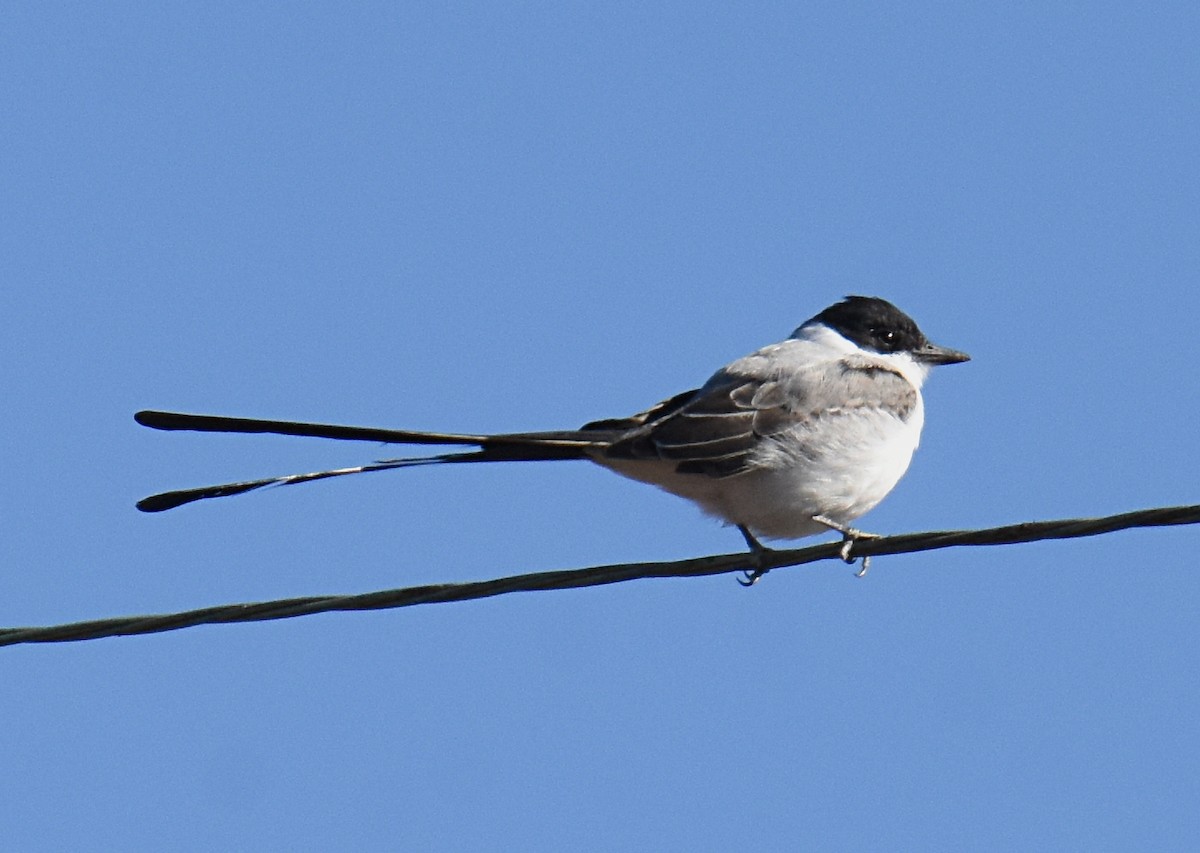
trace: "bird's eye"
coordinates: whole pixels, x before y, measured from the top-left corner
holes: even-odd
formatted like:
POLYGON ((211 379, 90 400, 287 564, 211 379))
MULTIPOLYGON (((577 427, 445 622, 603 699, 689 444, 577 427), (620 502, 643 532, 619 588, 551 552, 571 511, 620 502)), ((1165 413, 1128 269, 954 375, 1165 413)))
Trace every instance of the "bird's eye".
POLYGON ((891 352, 900 347, 900 333, 893 329, 879 328, 870 330, 877 347, 882 351, 891 352))

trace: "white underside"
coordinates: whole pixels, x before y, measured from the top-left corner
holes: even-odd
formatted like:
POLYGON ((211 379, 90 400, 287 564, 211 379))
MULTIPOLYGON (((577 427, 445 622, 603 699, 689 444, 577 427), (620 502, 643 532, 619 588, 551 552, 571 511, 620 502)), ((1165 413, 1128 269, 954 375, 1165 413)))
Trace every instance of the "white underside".
MULTIPOLYGON (((904 418, 885 406, 829 410, 781 435, 762 439, 754 454, 750 470, 726 478, 676 473, 674 463, 655 460, 618 460, 595 457, 597 463, 627 477, 657 486, 671 493, 695 502, 708 514, 731 524, 744 525, 759 537, 792 539, 828 531, 812 517, 820 514, 846 526, 873 508, 891 491, 907 469, 919 441, 924 415, 919 389, 926 371, 907 357, 880 356, 918 390, 916 405, 904 418)), ((834 348, 831 357, 842 357, 851 345, 838 335, 836 340, 792 340, 760 352, 752 359, 768 352, 774 370, 787 370, 787 362, 795 358, 811 366, 813 356, 834 348)))
POLYGON ((818 514, 847 525, 873 508, 890 492, 907 469, 919 439, 921 415, 918 410, 906 423, 886 414, 876 412, 840 417, 832 428, 808 435, 805 441, 821 443, 821 432, 828 433, 827 451, 813 459, 790 456, 778 441, 765 442, 754 469, 724 478, 675 473, 673 462, 596 459, 599 464, 627 477, 652 484, 696 503, 708 514, 731 524, 743 524, 759 537, 795 539, 829 530, 811 519, 818 514))

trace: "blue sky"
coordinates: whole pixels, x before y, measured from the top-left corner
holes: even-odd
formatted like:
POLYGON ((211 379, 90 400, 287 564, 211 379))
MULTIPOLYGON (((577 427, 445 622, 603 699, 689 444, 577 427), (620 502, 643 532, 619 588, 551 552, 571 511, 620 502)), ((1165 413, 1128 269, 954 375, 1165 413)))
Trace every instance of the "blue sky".
MULTIPOLYGON (((1 385, 5 423, 0 625, 17 626, 731 551, 741 539, 679 500, 579 463, 409 470, 267 492, 145 516, 132 505, 163 489, 364 462, 392 452, 369 444, 149 432, 130 418, 139 407, 471 432, 564 427, 639 410, 790 330, 845 293, 884 295, 915 316, 933 340, 971 352, 974 362, 937 371, 927 387, 927 429, 910 473, 861 526, 880 532, 979 526, 1197 502, 1200 65, 1195 4, 739 4, 305 4, 65 4, 10 7, 0 34, 1 385)), ((525 849, 1190 849, 1200 831, 1197 529, 1177 528, 1076 541, 880 558, 863 581, 838 563, 778 571, 748 592, 729 576, 620 586, 0 651, 3 834, 12 849, 525 849)))

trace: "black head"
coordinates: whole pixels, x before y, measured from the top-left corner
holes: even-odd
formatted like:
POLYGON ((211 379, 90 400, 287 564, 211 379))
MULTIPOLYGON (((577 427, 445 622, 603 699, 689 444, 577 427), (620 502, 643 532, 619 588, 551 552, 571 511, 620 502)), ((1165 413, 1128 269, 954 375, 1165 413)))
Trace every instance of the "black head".
POLYGON ((805 324, 822 323, 864 349, 882 354, 908 352, 916 360, 931 364, 946 364, 966 361, 970 358, 964 353, 935 345, 928 340, 912 319, 889 302, 876 297, 848 296, 843 301, 830 306, 805 324))

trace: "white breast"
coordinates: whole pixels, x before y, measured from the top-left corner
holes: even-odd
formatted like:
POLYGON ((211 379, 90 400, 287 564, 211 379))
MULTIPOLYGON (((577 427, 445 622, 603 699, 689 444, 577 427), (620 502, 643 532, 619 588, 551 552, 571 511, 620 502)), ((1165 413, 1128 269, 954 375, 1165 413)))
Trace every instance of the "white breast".
POLYGON ((906 471, 917 446, 923 422, 923 407, 919 404, 906 422, 877 409, 830 419, 804 438, 806 447, 822 446, 823 452, 807 456, 789 452, 788 442, 765 443, 755 468, 744 473, 723 478, 677 474, 672 463, 641 460, 597 460, 601 464, 625 476, 652 484, 697 503, 705 512, 731 524, 743 524, 759 535, 770 538, 798 538, 824 532, 827 528, 811 520, 814 515, 823 515, 847 525, 877 505, 893 488, 906 471))
MULTIPOLYGON (((784 433, 760 440, 747 471, 726 477, 676 473, 674 463, 656 460, 595 458, 596 462, 625 476, 654 485, 697 503, 706 513, 769 538, 800 538, 827 530, 811 518, 818 514, 847 525, 877 505, 894 487, 908 467, 919 440, 925 414, 919 390, 927 371, 907 356, 873 356, 908 382, 916 396, 915 407, 888 406, 896 401, 860 399, 843 409, 832 403, 784 433)), ((756 370, 760 360, 772 377, 787 373, 794 366, 808 370, 827 357, 833 365, 840 359, 861 354, 853 345, 828 330, 818 330, 810 336, 770 347, 732 365, 746 373, 756 370)))

